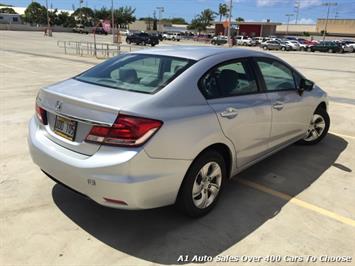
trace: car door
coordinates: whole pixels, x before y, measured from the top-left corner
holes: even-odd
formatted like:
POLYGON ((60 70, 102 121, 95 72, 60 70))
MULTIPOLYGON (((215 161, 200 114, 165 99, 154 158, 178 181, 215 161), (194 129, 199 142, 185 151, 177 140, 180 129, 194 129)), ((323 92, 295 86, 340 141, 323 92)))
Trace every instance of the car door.
POLYGON ((288 66, 282 62, 276 59, 266 58, 254 58, 257 70, 261 76, 262 84, 267 96, 271 102, 272 122, 270 137, 270 149, 287 143, 304 135, 310 122, 310 114, 313 114, 312 106, 308 101, 304 95, 300 95, 297 84, 300 84, 300 76, 288 66), (297 81, 295 81, 295 75, 297 75, 297 81))
POLYGON ((251 67, 248 59, 229 61, 218 65, 209 71, 200 79, 199 86, 206 98, 208 103, 215 111, 221 126, 224 135, 233 142, 237 156, 237 167, 241 167, 266 153, 268 148, 268 144, 271 126, 271 111, 270 102, 266 94, 261 92, 253 70, 251 67))

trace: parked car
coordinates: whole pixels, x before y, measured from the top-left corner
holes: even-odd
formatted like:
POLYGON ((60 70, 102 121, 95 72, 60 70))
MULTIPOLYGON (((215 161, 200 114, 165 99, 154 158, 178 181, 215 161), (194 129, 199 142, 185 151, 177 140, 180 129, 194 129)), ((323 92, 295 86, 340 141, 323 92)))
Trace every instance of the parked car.
POLYGON ((92 31, 92 33, 99 34, 107 35, 108 34, 103 27, 94 27, 92 31))
POLYGON ((71 30, 75 33, 88 34, 89 32, 89 31, 84 25, 80 24, 77 25, 71 30))
POLYGON ((263 42, 261 47, 265 50, 275 50, 290 51, 291 49, 291 48, 286 42, 282 42, 277 40, 270 40, 265 42, 263 42))
POLYGON ((298 41, 294 40, 285 40, 284 43, 290 47, 290 50, 296 51, 300 50, 300 43, 298 41))
POLYGON ((252 41, 252 39, 248 37, 242 36, 237 36, 235 37, 237 45, 247 46, 251 46, 256 44, 256 42, 252 41))
POLYGON ((180 41, 181 39, 181 34, 179 33, 167 33, 163 34, 163 39, 165 40, 180 41))
POLYGON ((347 39, 341 41, 347 45, 347 46, 351 46, 353 49, 355 53, 355 41, 351 40, 345 40, 347 39))
POLYGON ((252 40, 253 41, 255 42, 255 45, 260 45, 264 42, 268 40, 267 38, 263 37, 253 37, 252 40))
POLYGON ((136 43, 134 44, 141 45, 146 45, 148 44, 152 46, 159 44, 159 41, 158 36, 151 35, 147 33, 134 33, 132 34, 127 36, 126 39, 127 44, 136 43))
POLYGON ((349 52, 351 53, 355 51, 355 45, 352 45, 347 42, 343 41, 341 41, 340 44, 342 48, 342 51, 345 52, 349 52))
POLYGON ((170 49, 145 49, 112 58, 72 78, 41 89, 36 98, 36 113, 29 123, 28 144, 33 161, 53 180, 85 195, 100 204, 110 207, 126 209, 145 209, 174 204, 190 216, 197 217, 206 214, 215 206, 229 179, 248 167, 295 142, 307 145, 316 144, 326 136, 329 127, 328 102, 326 93, 287 63, 270 54, 244 49, 185 47, 170 49))
POLYGON ((343 52, 341 45, 333 41, 322 41, 318 44, 316 44, 310 47, 309 47, 308 51, 315 52, 315 51, 333 53, 339 53, 343 52))
MULTIPOLYGON (((216 45, 223 45, 228 43, 228 37, 226 36, 214 36, 211 41, 211 44, 216 45)), ((236 41, 234 37, 231 37, 232 43, 232 45, 236 45, 236 41)))

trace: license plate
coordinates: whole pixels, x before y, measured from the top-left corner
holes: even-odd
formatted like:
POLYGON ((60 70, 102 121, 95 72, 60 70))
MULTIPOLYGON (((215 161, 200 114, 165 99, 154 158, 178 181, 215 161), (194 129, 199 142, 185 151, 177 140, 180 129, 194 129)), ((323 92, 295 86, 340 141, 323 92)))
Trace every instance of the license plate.
POLYGON ((77 122, 72 120, 67 119, 59 116, 56 116, 56 118, 54 128, 54 132, 62 137, 72 141, 74 140, 77 126, 77 122))

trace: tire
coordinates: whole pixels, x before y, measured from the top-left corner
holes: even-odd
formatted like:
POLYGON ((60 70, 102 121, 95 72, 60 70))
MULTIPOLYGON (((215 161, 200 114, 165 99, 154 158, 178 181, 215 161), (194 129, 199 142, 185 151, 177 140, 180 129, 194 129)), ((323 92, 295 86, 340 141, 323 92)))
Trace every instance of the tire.
POLYGON ((333 53, 333 49, 329 49, 328 52, 329 53, 333 53))
POLYGON ((153 48, 156 44, 155 43, 151 43, 151 45, 153 48))
POLYGON ((146 42, 144 41, 143 41, 140 43, 144 46, 146 46, 146 42))
POLYGON ((128 39, 126 39, 126 42, 127 44, 131 44, 131 41, 128 39))
POLYGON ((312 52, 312 50, 310 47, 308 48, 307 49, 308 52, 312 52))
POLYGON ((307 130, 307 134, 304 139, 301 140, 297 143, 304 145, 312 145, 316 144, 322 140, 326 135, 328 132, 330 124, 330 119, 328 114, 327 111, 322 108, 318 107, 316 111, 314 112, 309 129, 307 130))
POLYGON ((263 46, 263 49, 266 50, 268 49, 267 46, 263 46))
POLYGON ((286 48, 285 47, 281 47, 282 52, 283 51, 286 51, 286 48))
POLYGON ((226 167, 225 162, 221 154, 213 150, 209 150, 197 157, 190 167, 185 176, 177 198, 176 205, 182 212, 191 217, 200 217, 207 214, 215 206, 222 191, 227 177, 226 167), (207 175, 200 175, 204 172, 203 169, 207 172, 207 175), (195 196, 193 196, 193 191, 196 190, 195 196), (215 174, 210 176, 213 172, 215 174))

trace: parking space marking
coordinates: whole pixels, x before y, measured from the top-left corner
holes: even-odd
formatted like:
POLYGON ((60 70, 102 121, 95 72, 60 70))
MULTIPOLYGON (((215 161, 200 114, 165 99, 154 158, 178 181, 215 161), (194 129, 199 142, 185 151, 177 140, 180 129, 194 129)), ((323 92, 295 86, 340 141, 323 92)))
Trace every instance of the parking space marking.
POLYGON ((355 227, 355 220, 343 216, 330 211, 312 204, 306 202, 296 198, 289 195, 272 189, 260 184, 250 181, 242 179, 237 179, 238 182, 242 184, 257 190, 271 195, 292 203, 298 206, 312 211, 332 219, 351 226, 355 227))
POLYGON ((329 130, 329 133, 340 137, 346 138, 355 139, 355 136, 352 136, 338 133, 334 132, 330 132, 329 130))

